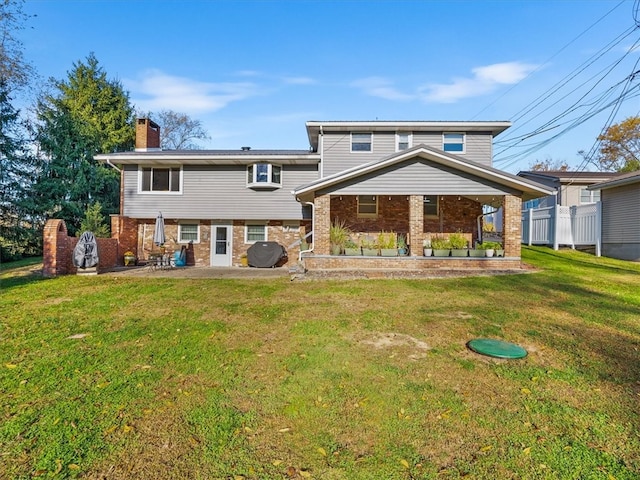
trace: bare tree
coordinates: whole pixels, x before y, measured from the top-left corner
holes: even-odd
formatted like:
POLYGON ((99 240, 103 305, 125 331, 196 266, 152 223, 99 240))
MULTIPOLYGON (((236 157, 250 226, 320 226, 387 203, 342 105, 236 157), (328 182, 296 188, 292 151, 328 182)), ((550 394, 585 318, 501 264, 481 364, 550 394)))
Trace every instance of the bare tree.
POLYGON ((566 161, 554 160, 549 157, 543 160, 537 160, 532 164, 530 164, 529 169, 532 171, 557 171, 564 172, 569 170, 569 166, 566 161))
POLYGON ((188 115, 170 110, 163 110, 156 114, 151 116, 161 126, 161 147, 168 150, 191 149, 196 149, 200 148, 198 144, 193 141, 197 140, 206 140, 210 139, 209 135, 204 129, 200 120, 193 120, 188 115))
POLYGON ((24 0, 0 0, 0 76, 6 84, 11 87, 22 87, 26 85, 34 74, 33 67, 24 59, 23 52, 24 48, 22 42, 16 37, 16 33, 24 28, 24 24, 30 16, 23 12, 24 0))

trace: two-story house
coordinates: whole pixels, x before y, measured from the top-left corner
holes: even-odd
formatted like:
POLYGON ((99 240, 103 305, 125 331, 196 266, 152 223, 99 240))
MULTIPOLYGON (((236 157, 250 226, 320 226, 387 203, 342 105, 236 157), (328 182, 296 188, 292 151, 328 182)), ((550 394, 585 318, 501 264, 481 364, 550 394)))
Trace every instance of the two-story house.
POLYGON ((509 122, 349 121, 311 121, 306 124, 310 150, 256 150, 246 147, 235 150, 198 150, 166 151, 160 150, 159 127, 148 119, 137 119, 136 151, 99 155, 95 158, 121 171, 121 212, 112 221, 112 230, 123 248, 134 250, 142 259, 154 249, 152 238, 156 216, 161 212, 165 220, 169 249, 189 244, 194 264, 204 266, 238 266, 242 254, 256 241, 277 241, 288 249, 290 258, 298 258, 299 240, 306 235, 312 242, 310 251, 303 256, 308 268, 366 267, 365 258, 337 258, 329 255, 329 230, 332 222, 339 218, 358 236, 393 231, 406 235, 410 248, 410 256, 403 259, 404 264, 387 264, 391 268, 427 268, 439 265, 422 262, 422 241, 430 235, 463 232, 471 242, 478 237, 478 217, 482 215, 484 205, 503 206, 505 258, 500 261, 520 265, 520 212, 523 200, 554 194, 553 188, 492 168, 492 139, 510 126, 509 122))

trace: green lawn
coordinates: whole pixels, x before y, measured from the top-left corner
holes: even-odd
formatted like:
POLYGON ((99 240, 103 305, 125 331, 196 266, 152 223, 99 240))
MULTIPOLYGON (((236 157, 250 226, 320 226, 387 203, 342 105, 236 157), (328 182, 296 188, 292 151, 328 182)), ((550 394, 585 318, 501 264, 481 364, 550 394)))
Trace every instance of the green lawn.
POLYGON ((569 251, 529 248, 523 251, 524 261, 539 268, 536 273, 459 279, 323 281, 120 278, 107 275, 45 279, 29 273, 29 266, 2 265, 0 281, 0 478, 179 479, 379 479, 640 479, 640 265, 569 251), (530 354, 523 360, 496 360, 470 352, 464 344, 475 337, 501 338, 524 346, 530 354))

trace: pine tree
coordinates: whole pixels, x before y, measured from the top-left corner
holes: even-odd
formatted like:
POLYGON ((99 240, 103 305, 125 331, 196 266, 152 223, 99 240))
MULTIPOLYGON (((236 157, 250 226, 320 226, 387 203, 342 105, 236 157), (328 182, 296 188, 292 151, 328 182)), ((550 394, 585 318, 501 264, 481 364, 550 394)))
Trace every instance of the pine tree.
POLYGON ((99 201, 106 215, 119 212, 119 175, 115 170, 94 161, 95 154, 132 149, 135 137, 133 111, 128 95, 118 81, 109 79, 94 55, 90 53, 85 62, 75 63, 66 80, 54 81, 54 93, 47 95, 38 102, 37 112, 40 123, 38 127, 38 141, 41 153, 41 174, 34 190, 35 197, 43 210, 51 217, 64 219, 71 234, 77 230, 88 206, 99 201))

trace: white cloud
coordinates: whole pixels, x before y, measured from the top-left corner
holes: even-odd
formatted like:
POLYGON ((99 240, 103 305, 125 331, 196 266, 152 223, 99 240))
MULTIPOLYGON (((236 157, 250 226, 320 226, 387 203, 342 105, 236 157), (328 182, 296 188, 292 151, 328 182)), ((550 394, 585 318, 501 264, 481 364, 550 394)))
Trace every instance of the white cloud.
POLYGON ((518 83, 539 67, 538 65, 516 62, 507 62, 478 67, 472 69, 473 76, 469 78, 454 78, 452 82, 447 84, 429 84, 419 89, 420 96, 424 102, 453 103, 462 99, 484 95, 493 92, 501 85, 510 85, 518 83))
POLYGON ((183 77, 169 75, 159 70, 144 71, 138 80, 123 80, 123 85, 131 92, 132 100, 136 107, 144 111, 156 111, 164 109, 172 110, 189 114, 198 114, 220 110, 232 102, 239 101, 259 94, 258 87, 254 84, 248 82, 232 83, 224 83, 202 82, 183 77))
POLYGON ((389 100, 394 100, 407 101, 415 98, 414 95, 404 93, 395 88, 390 80, 380 77, 369 77, 357 80, 351 83, 351 87, 362 88, 367 95, 378 97, 389 100))
POLYGON ((317 82, 313 79, 309 77, 304 77, 300 76, 302 77, 284 77, 283 80, 285 84, 296 85, 311 85, 316 83, 317 82))

